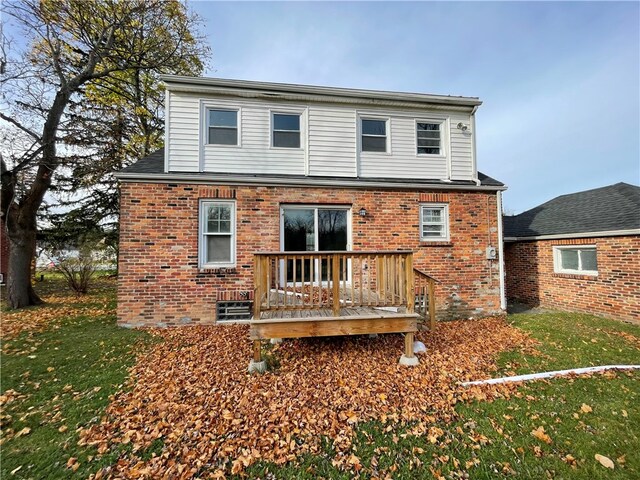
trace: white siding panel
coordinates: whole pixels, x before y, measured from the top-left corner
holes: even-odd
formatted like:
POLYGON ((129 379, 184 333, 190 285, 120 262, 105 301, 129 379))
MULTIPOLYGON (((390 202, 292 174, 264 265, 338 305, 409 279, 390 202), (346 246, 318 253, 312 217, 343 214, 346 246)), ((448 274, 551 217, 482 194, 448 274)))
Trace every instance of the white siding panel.
POLYGON ((351 106, 323 104, 291 105, 273 101, 252 99, 206 98, 199 94, 170 92, 168 133, 169 171, 196 172, 202 170, 210 172, 282 174, 353 177, 357 176, 417 179, 438 179, 469 180, 474 178, 472 125, 469 114, 454 112, 431 112, 373 109, 362 112, 351 106), (205 146, 200 136, 204 134, 202 114, 205 106, 217 106, 225 108, 237 108, 240 112, 240 146, 205 146), (358 151, 358 118, 371 115, 389 118, 390 153, 384 154, 358 151), (301 149, 271 148, 270 111, 296 111, 301 113, 301 149), (417 156, 415 125, 417 119, 433 118, 445 119, 444 156, 417 156), (456 127, 460 121, 470 127, 466 132, 456 127))
POLYGON ((470 115, 466 114, 455 113, 450 115, 450 120, 451 130, 450 134, 451 148, 451 178, 454 180, 472 180, 475 176, 473 170, 473 159, 472 150, 473 146, 472 135, 476 133, 471 131, 472 125, 470 115), (458 123, 463 123, 469 127, 466 131, 457 128, 458 123))
POLYGON ((354 108, 335 106, 318 106, 314 105, 309 107, 309 175, 326 176, 355 177, 357 173, 356 168, 356 114, 354 108))
POLYGON ((168 165, 169 171, 190 172, 197 172, 199 168, 199 102, 198 97, 170 92, 170 113, 169 111, 170 124, 167 128, 169 133, 169 161, 168 165))

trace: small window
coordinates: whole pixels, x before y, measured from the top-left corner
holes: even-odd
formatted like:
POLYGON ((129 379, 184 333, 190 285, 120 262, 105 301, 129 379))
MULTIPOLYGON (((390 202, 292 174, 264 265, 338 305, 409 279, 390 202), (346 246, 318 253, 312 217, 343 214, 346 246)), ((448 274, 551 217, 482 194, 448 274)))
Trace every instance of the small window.
POLYGON ((442 123, 434 122, 417 122, 417 129, 416 133, 417 137, 417 154, 422 155, 422 154, 431 155, 442 155, 442 123))
POLYGON ((387 152, 387 120, 362 119, 361 124, 361 148, 363 152, 387 152))
POLYGON ((420 214, 420 235, 421 241, 444 241, 449 240, 449 231, 448 206, 441 204, 427 204, 421 205, 420 214))
POLYGON ((595 246, 577 246, 565 247, 555 246, 554 249, 554 272, 559 273, 593 275, 597 275, 597 254, 595 246))
POLYGON ((238 111, 230 110, 208 109, 208 144, 221 145, 238 145, 238 127, 237 123, 238 111))
POLYGON ((272 143, 273 147, 286 148, 300 148, 300 114, 282 114, 274 113, 272 117, 272 143))
POLYGON ((228 201, 203 201, 201 204, 200 230, 201 234, 200 243, 200 263, 201 267, 218 267, 231 266, 235 264, 235 203, 228 201))

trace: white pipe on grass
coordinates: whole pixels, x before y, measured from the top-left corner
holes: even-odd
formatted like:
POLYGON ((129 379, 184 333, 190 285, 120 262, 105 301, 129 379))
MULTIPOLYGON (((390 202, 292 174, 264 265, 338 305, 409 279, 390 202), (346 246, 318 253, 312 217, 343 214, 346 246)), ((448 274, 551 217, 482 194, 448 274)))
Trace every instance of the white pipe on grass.
POLYGON ((508 383, 535 380, 573 374, 578 375, 598 372, 610 370, 640 369, 640 365, 605 365, 607 366, 588 367, 538 373, 506 377, 493 379, 465 382, 460 385, 465 386, 483 385, 508 383))

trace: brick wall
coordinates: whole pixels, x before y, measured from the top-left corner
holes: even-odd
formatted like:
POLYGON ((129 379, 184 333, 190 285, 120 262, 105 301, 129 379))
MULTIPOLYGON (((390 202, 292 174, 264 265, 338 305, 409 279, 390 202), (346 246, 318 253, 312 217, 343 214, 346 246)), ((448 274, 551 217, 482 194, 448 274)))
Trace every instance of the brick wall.
POLYGON ((527 241, 505 244, 506 282, 507 298, 518 300, 531 305, 590 313, 622 319, 640 319, 640 235, 632 236, 561 240, 527 241), (598 276, 574 275, 554 273, 553 252, 553 245, 596 245, 598 276))
POLYGON ((123 325, 177 325, 191 323, 210 323, 215 321, 215 304, 217 300, 242 300, 252 297, 252 253, 258 251, 278 251, 280 246, 280 206, 287 203, 352 205, 352 250, 385 250, 408 249, 415 251, 414 266, 440 280, 436 293, 439 317, 456 318, 500 313, 498 262, 486 260, 486 246, 497 245, 496 193, 436 193, 336 188, 242 187, 168 184, 122 183, 121 188, 121 230, 118 297, 118 320, 123 325), (200 271, 198 267, 198 217, 199 199, 236 198, 237 265, 235 269, 200 271), (421 202, 447 202, 449 206, 451 242, 434 244, 419 242, 419 206, 421 202), (356 212, 364 207, 368 213, 366 218, 359 217, 356 212))

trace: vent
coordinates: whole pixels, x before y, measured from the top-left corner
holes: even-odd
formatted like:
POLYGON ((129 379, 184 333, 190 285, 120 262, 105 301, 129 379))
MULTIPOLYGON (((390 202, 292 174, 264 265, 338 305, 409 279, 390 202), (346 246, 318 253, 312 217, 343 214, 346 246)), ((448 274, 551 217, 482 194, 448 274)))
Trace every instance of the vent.
POLYGON ((216 303, 217 321, 227 321, 250 320, 252 312, 252 301, 220 301, 216 303))

